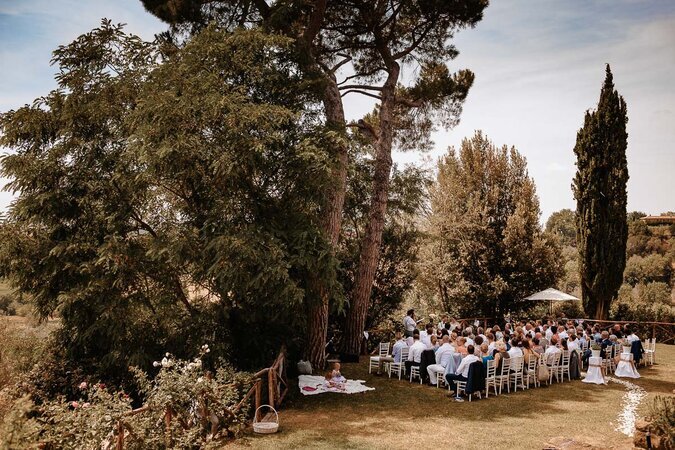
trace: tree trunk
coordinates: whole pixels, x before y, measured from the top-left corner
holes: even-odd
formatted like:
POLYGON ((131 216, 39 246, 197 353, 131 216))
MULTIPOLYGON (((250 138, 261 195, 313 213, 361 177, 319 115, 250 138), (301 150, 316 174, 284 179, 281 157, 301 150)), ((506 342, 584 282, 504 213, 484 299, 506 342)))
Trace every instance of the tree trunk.
POLYGON ((344 352, 353 355, 358 355, 360 350, 367 312, 381 248, 382 234, 385 222, 392 160, 391 154, 393 138, 393 132, 394 110, 396 105, 395 88, 399 73, 399 66, 395 62, 390 66, 388 77, 381 92, 381 104, 379 118, 379 132, 375 147, 376 155, 370 208, 367 227, 361 243, 359 264, 345 324, 345 334, 342 346, 344 352))
MULTIPOLYGON (((348 155, 348 150, 345 142, 340 142, 335 149, 335 161, 330 173, 325 202, 322 208, 322 227, 331 245, 332 252, 335 253, 341 229, 342 213, 345 195, 348 155)), ((322 370, 325 366, 325 351, 327 332, 330 293, 321 280, 310 280, 310 287, 312 294, 311 303, 308 308, 308 327, 307 346, 305 350, 305 356, 315 369, 322 370)), ((327 120, 327 124, 329 128, 344 132, 345 128, 345 120, 342 102, 335 77, 329 74, 323 100, 327 120)))

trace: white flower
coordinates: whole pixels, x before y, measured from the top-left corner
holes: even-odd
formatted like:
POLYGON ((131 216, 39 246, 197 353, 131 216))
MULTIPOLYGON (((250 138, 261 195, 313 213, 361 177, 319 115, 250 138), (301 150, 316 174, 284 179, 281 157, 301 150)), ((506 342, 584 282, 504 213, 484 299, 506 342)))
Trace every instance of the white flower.
POLYGON ((163 364, 157 361, 154 361, 153 364, 154 367, 161 367, 162 365, 163 364))
POLYGON ((170 353, 168 352, 165 354, 166 358, 169 358, 170 357, 170 353))

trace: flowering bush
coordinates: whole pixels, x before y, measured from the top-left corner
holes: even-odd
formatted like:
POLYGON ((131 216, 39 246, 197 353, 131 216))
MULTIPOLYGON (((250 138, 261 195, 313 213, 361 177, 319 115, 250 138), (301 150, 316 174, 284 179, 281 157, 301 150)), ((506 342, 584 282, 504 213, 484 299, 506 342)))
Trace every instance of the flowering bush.
POLYGON ((132 399, 124 391, 111 389, 101 383, 79 382, 76 386, 79 395, 77 400, 66 401, 63 397, 37 404, 27 396, 18 398, 0 426, 0 448, 18 448, 31 447, 38 443, 47 449, 113 448, 122 428, 126 449, 141 449, 164 448, 169 445, 179 448, 201 448, 212 442, 239 435, 243 428, 250 410, 247 404, 240 409, 235 408, 252 385, 251 376, 236 372, 224 362, 214 373, 204 370, 202 359, 210 350, 204 345, 198 358, 191 361, 175 359, 169 354, 155 364, 159 371, 153 380, 139 368, 131 368, 145 401, 143 408, 132 410, 132 399))

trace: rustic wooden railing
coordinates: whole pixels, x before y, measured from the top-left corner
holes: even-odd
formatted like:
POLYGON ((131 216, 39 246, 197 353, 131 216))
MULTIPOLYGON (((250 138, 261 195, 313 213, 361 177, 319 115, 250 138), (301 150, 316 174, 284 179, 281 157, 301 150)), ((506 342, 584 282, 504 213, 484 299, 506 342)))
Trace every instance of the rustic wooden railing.
MULTIPOLYGON (((259 407, 263 404, 264 398, 263 385, 267 385, 267 403, 276 409, 278 409, 288 391, 287 370, 287 361, 286 348, 282 347, 277 357, 272 365, 257 372, 253 377, 254 383, 238 404, 231 409, 222 405, 218 399, 208 395, 209 402, 222 407, 229 415, 234 415, 254 397, 256 414, 259 407)), ((129 417, 149 411, 150 407, 146 405, 125 413, 118 421, 116 427, 117 436, 115 442, 115 450, 124 450, 127 435, 134 439, 138 439, 135 432, 125 419, 129 417)), ((179 420, 182 427, 187 428, 188 424, 182 419, 176 415, 169 405, 164 411, 165 442, 166 448, 172 448, 173 438, 171 428, 171 424, 174 419, 179 420)), ((218 430, 218 423, 211 422, 211 434, 215 435, 218 430)), ((210 415, 208 410, 204 409, 202 416, 207 419, 210 415)))

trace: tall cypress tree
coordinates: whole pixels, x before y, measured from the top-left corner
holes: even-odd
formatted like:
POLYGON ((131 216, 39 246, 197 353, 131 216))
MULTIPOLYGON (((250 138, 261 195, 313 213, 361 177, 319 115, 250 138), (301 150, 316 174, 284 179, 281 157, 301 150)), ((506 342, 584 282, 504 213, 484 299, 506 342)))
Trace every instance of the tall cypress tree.
POLYGON ((577 157, 577 170, 572 187, 577 204, 577 215, 576 220, 580 275, 584 308, 587 315, 600 319, 607 319, 611 301, 616 295, 621 284, 625 263, 627 232, 627 219, 626 215, 628 174, 626 154, 627 142, 626 124, 628 119, 625 101, 614 88, 613 78, 609 65, 606 66, 606 76, 596 111, 586 113, 584 125, 578 132, 574 152, 577 157))

